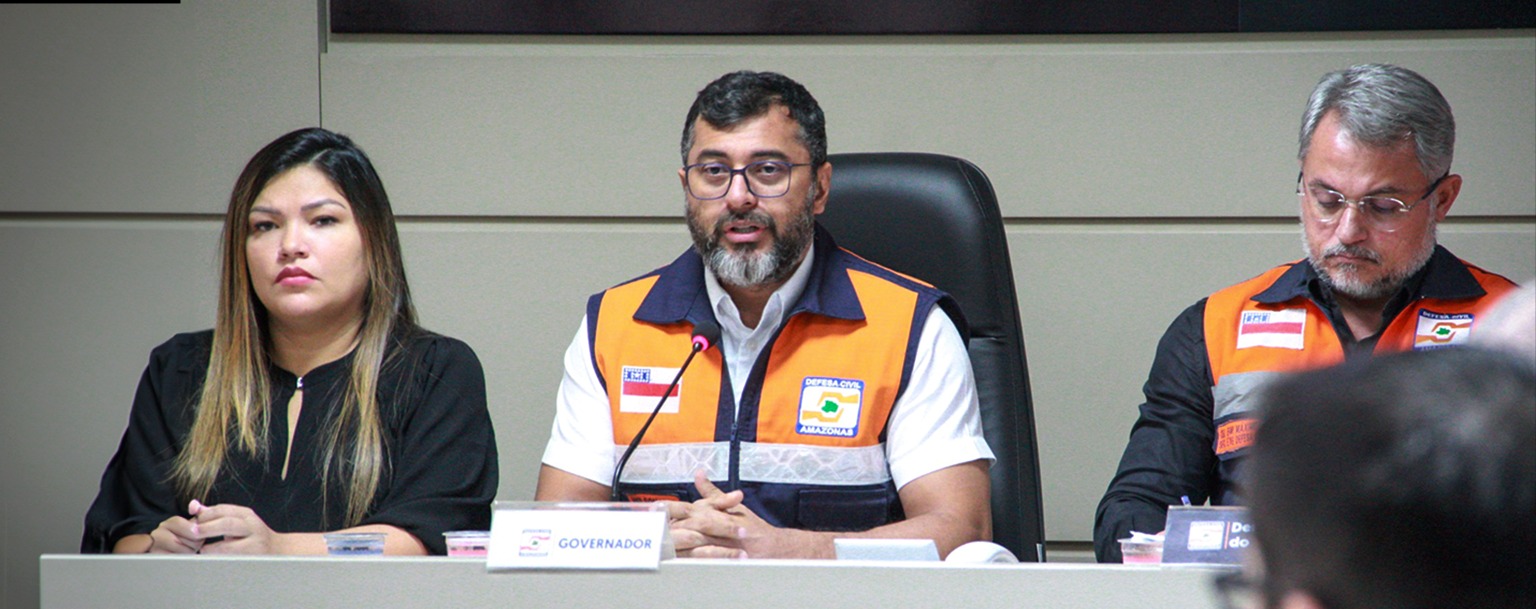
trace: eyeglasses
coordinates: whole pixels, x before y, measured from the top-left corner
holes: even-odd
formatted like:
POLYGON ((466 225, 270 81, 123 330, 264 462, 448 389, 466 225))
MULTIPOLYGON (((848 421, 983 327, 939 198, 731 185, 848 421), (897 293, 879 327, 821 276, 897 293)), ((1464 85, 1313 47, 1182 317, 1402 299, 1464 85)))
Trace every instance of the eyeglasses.
POLYGON ((690 195, 699 200, 710 200, 722 198, 728 193, 734 177, 739 174, 743 176, 749 192, 757 197, 772 198, 785 195, 790 189, 792 168, 812 165, 808 163, 795 163, 773 160, 752 162, 737 170, 723 163, 714 162, 700 163, 685 166, 687 188, 690 195))
POLYGON ((1259 583, 1243 571, 1235 570, 1219 574, 1211 580, 1212 587, 1217 598, 1224 609, 1263 609, 1264 605, 1262 592, 1259 583))
POLYGON ((1352 201, 1337 191, 1315 187, 1303 189, 1302 174, 1298 173, 1296 194, 1310 200, 1314 219, 1319 224, 1332 225, 1342 217, 1345 208, 1354 207, 1359 217, 1376 229, 1391 233, 1403 226, 1410 211, 1429 197, 1448 176, 1448 172, 1432 183, 1426 191, 1412 205, 1394 197, 1373 195, 1363 197, 1357 201, 1352 201))

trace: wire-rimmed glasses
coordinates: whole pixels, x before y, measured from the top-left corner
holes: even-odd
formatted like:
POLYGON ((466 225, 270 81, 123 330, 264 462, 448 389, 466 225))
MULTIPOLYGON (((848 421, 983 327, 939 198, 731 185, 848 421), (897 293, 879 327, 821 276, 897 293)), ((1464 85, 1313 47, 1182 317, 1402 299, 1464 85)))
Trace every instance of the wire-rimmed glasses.
POLYGON ((1387 232, 1392 232, 1402 227, 1412 209, 1427 199, 1449 175, 1448 171, 1431 184, 1426 191, 1411 204, 1394 197, 1375 195, 1362 197, 1358 200, 1351 200, 1337 191, 1318 187, 1304 187, 1300 172, 1297 178, 1296 194, 1309 203, 1313 219, 1320 224, 1332 225, 1342 217, 1346 208, 1354 207, 1358 218, 1368 223, 1371 227, 1387 232))

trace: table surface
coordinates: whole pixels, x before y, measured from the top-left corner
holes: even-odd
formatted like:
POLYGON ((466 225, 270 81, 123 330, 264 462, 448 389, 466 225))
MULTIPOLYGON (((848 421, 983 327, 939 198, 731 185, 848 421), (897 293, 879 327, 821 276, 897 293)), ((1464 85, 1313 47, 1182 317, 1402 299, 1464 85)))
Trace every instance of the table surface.
POLYGON ((665 608, 721 606, 731 609, 815 609, 825 607, 887 607, 1075 609, 1128 607, 1198 609, 1216 607, 1210 588, 1211 570, 1152 566, 1071 564, 958 564, 935 562, 752 560, 665 560, 657 571, 526 571, 487 573, 483 559, 434 557, 268 557, 44 555, 40 559, 41 609, 100 607, 160 609, 177 606, 260 607, 516 607, 522 609, 586 607, 665 608))

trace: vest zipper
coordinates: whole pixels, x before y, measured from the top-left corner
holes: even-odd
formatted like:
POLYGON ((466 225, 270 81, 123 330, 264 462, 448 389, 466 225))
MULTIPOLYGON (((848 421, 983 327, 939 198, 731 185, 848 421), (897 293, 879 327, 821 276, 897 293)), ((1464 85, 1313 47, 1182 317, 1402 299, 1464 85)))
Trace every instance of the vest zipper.
MULTIPOLYGON (((754 414, 753 421, 759 421, 762 405, 762 392, 766 379, 766 362, 771 356, 772 350, 783 330, 802 309, 794 309, 787 313, 759 352, 758 357, 749 372, 748 379, 744 386, 742 399, 751 403, 754 414)), ((727 492, 741 488, 740 469, 741 442, 740 433, 741 412, 744 404, 737 404, 734 410, 731 427, 728 475, 728 488, 723 489, 727 492)))
POLYGON ((740 488, 739 468, 740 464, 740 454, 739 419, 733 418, 731 429, 727 484, 726 493, 740 488))

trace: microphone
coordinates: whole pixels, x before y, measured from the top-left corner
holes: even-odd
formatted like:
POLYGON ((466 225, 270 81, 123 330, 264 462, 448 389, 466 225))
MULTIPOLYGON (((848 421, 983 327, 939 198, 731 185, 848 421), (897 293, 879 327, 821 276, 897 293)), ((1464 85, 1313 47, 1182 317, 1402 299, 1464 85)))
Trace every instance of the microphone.
POLYGON ((691 339, 692 346, 689 354, 672 381, 663 393, 639 432, 635 435, 618 462, 612 479, 610 500, 616 502, 622 500, 618 486, 621 474, 625 465, 630 458, 667 399, 678 384, 691 362, 698 353, 708 350, 720 341, 721 329, 715 321, 705 320, 695 324, 691 339))

